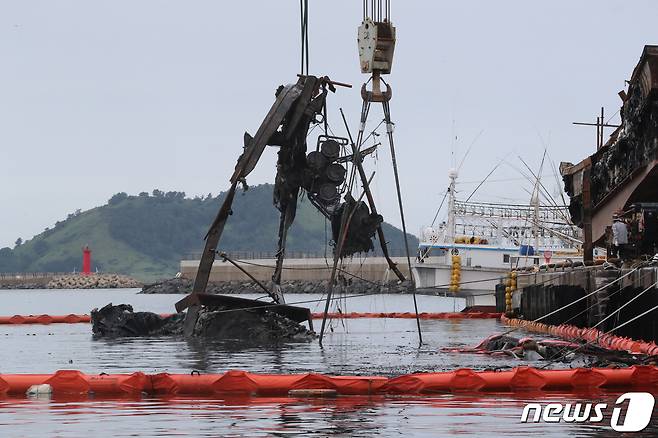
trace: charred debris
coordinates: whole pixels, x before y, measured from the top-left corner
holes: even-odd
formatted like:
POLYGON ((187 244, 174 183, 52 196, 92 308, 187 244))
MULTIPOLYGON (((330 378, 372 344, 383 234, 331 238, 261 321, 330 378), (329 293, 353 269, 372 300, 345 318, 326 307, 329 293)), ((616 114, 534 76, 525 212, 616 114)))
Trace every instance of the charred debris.
POLYGON ((658 249, 658 155, 658 46, 646 45, 628 83, 628 89, 618 93, 623 102, 620 109, 621 125, 608 125, 602 116, 597 121, 597 151, 577 164, 563 162, 560 166, 566 191, 570 198, 569 209, 572 221, 584 230, 585 241, 584 246, 586 259, 591 259, 593 245, 606 247, 606 236, 610 235, 610 226, 614 214, 623 218, 631 227, 631 250, 627 253, 634 258, 640 258, 644 255, 654 255, 658 249), (604 143, 603 130, 606 126, 617 128, 604 143))
POLYGON ((309 308, 286 306, 281 284, 287 233, 295 218, 299 197, 305 195, 314 207, 326 217, 331 225, 333 242, 338 242, 342 238, 342 245, 334 245, 334 257, 339 259, 374 250, 374 236, 379 233, 379 243, 390 265, 400 278, 404 278, 388 255, 385 238, 381 226, 384 218, 377 213, 366 178, 360 180, 368 196, 369 204, 350 195, 358 175, 366 176, 361 165, 363 158, 374 151, 374 147, 360 150, 347 138, 329 135, 327 131, 327 96, 338 84, 326 77, 300 76, 297 83, 277 88, 274 103, 254 136, 245 132, 243 150, 237 161, 228 193, 205 238, 205 246, 191 293, 176 304, 176 311, 188 311, 164 318, 150 312, 133 312, 129 305, 109 306, 92 312, 93 332, 98 337, 166 335, 205 336, 234 338, 241 333, 254 340, 283 340, 293 337, 309 339, 313 329, 309 308), (267 145, 278 149, 273 203, 280 213, 276 262, 270 288, 253 278, 244 267, 219 250, 219 240, 232 212, 232 203, 238 189, 248 190, 246 178, 257 164, 267 145), (232 263, 256 284, 271 298, 271 302, 205 293, 212 264, 217 257, 232 263), (317 125, 325 128, 310 148, 307 142, 310 128, 317 125), (348 175, 348 162, 355 167, 353 175, 348 175), (309 331, 300 324, 308 320, 309 331))
MULTIPOLYGON (((390 257, 382 227, 383 218, 378 212, 369 186, 374 174, 367 176, 362 164, 365 157, 374 152, 379 144, 363 149, 365 131, 371 104, 377 103, 382 105, 386 135, 389 144, 409 270, 411 266, 393 136, 394 125, 390 113, 391 88, 381 76, 391 72, 397 33, 391 21, 389 6, 378 0, 370 5, 363 3, 363 20, 358 30, 358 45, 361 72, 371 76, 361 88, 362 106, 358 133, 353 139, 344 114, 340 111, 346 134, 343 138, 335 135, 328 127, 328 94, 336 92, 336 87, 352 86, 330 80, 327 76, 308 75, 308 23, 302 2, 302 54, 301 71, 296 82, 278 87, 273 104, 255 134, 245 133, 243 147, 230 180, 230 188, 205 237, 205 244, 191 293, 176 304, 177 313, 186 310, 182 331, 185 336, 199 335, 198 326, 202 316, 214 312, 218 318, 240 318, 246 312, 259 314, 263 325, 265 315, 271 322, 276 314, 298 323, 306 320, 313 331, 309 309, 286 305, 281 283, 288 230, 295 219, 298 200, 305 195, 311 203, 331 224, 333 255, 333 265, 327 284, 325 309, 319 338, 321 343, 334 285, 338 283, 339 262, 357 253, 367 253, 375 248, 375 235, 389 268, 401 283, 407 280, 390 257), (278 148, 273 203, 280 213, 276 259, 271 288, 259 282, 240 263, 221 252, 219 243, 226 224, 232 213, 232 205, 238 188, 248 189, 247 178, 256 166, 267 146, 278 148), (211 270, 217 256, 232 264, 262 289, 271 300, 270 304, 255 300, 234 301, 230 296, 205 294, 211 270), (320 133, 314 141, 308 142, 312 130, 317 127, 320 133), (356 199, 357 185, 363 190, 356 199), (239 316, 226 317, 232 313, 239 316)), ((409 284, 418 314, 412 277, 409 284)), ((416 318, 421 344, 420 321, 416 318)), ((251 319, 252 324, 259 325, 258 321, 251 319)))
MULTIPOLYGON (((228 193, 206 236, 206 241, 191 294, 176 304, 177 311, 187 310, 184 333, 188 336, 193 334, 201 307, 211 305, 205 291, 213 262, 219 256, 224 260, 232 263, 258 284, 271 299, 271 306, 285 305, 281 282, 288 230, 295 218, 299 197, 305 194, 310 201, 331 223, 333 241, 337 242, 342 239, 343 245, 334 245, 335 258, 348 257, 358 252, 367 252, 374 249, 373 237, 378 233, 381 247, 391 267, 403 278, 389 257, 381 225, 384 219, 377 212, 370 194, 368 204, 360 199, 354 199, 351 194, 357 176, 365 175, 361 164, 363 157, 373 152, 374 148, 359 150, 348 138, 329 135, 327 128, 327 96, 339 84, 326 77, 300 76, 297 83, 279 87, 276 91, 274 103, 254 136, 245 132, 243 150, 237 161, 228 193), (267 145, 278 149, 273 203, 280 213, 276 262, 272 280, 273 287, 269 288, 252 278, 248 271, 219 251, 218 246, 224 227, 232 212, 232 203, 239 186, 247 190, 246 178, 256 166, 267 145), (311 125, 325 128, 311 147, 306 143, 311 125), (348 162, 360 170, 348 176, 348 162)), ((262 307, 262 302, 251 299, 251 303, 241 302, 242 307, 262 307)), ((369 181, 362 177, 361 184, 369 194, 369 181)))
MULTIPOLYGON (((193 336, 202 338, 253 344, 274 344, 282 342, 300 342, 314 340, 317 335, 300 324, 300 318, 305 316, 263 309, 248 309, 236 310, 227 304, 218 303, 204 307, 201 311, 194 328, 193 336)), ((111 303, 100 309, 95 309, 91 312, 92 332, 95 338, 151 337, 164 336, 182 336, 185 315, 181 313, 163 316, 150 312, 135 312, 130 305, 122 304, 114 306, 111 303)))

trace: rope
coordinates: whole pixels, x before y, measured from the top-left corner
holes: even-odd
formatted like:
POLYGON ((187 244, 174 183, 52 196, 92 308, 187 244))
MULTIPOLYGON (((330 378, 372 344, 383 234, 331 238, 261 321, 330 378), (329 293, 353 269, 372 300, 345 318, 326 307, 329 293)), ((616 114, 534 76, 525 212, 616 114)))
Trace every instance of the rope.
MULTIPOLYGON (((322 343, 327 316, 332 295, 332 291, 336 277, 336 273, 338 270, 338 264, 341 259, 343 248, 352 219, 357 207, 366 193, 365 188, 364 191, 352 206, 351 211, 348 204, 344 204, 342 215, 338 242, 336 242, 333 265, 329 282, 327 289, 327 296, 321 328, 319 341, 321 347, 322 343)), ((369 181, 364 181, 364 185, 367 186, 374 176, 374 172, 371 176, 369 181)))
MULTIPOLYGON (((299 267, 285 266, 281 269, 288 270, 306 271, 321 270, 331 270, 332 266, 306 267, 299 267)), ((480 283, 504 279, 506 277, 504 276, 490 278, 477 280, 464 281, 459 283, 460 285, 480 283)), ((381 284, 367 279, 340 268, 336 269, 347 275, 375 285, 381 285, 381 284)), ((238 260, 236 262, 257 267, 270 268, 274 268, 274 266, 251 262, 244 260, 238 260)), ((564 272, 556 276, 535 284, 540 285, 560 278, 565 275, 571 272, 564 272)), ((425 288, 423 289, 436 289, 449 287, 451 284, 441 284, 425 288)), ((536 275, 536 273, 519 273, 516 277, 523 277, 536 275)), ((586 267, 581 270, 591 270, 596 267, 586 267)), ((489 293, 480 295, 490 295, 489 293)))
POLYGON ((504 159, 500 161, 499 161, 489 173, 480 183, 472 192, 468 197, 465 202, 468 202, 471 198, 478 190, 487 180, 498 168, 503 163, 504 159))
POLYGON ((598 289, 597 289, 590 293, 574 301, 543 316, 534 320, 533 322, 537 322, 542 320, 571 306, 593 295, 620 281, 624 278, 628 276, 640 268, 636 268, 619 277, 612 282, 605 285, 598 289))
MULTIPOLYGON (((628 305, 642 295, 653 288, 658 285, 658 281, 654 283, 627 302, 605 318, 600 321, 592 327, 592 329, 597 327, 610 318, 619 312, 628 305)), ((551 358, 549 363, 545 365, 545 367, 550 365, 565 358, 567 354, 576 352, 590 345, 595 345, 594 341, 589 341, 570 352, 564 354, 560 354, 567 348, 562 349, 553 357, 558 356, 557 358, 551 358)), ((628 324, 658 308, 657 306, 641 314, 622 324, 615 327, 607 332, 604 333, 604 335, 608 334, 628 324)))
MULTIPOLYGON (((264 309, 281 306, 280 304, 272 303, 271 304, 260 306, 256 308, 252 307, 248 307, 222 310, 214 311, 214 313, 227 313, 239 311, 243 311, 264 309)), ((382 292, 370 292, 372 293, 356 294, 350 295, 346 295, 342 297, 334 297, 328 298, 329 301, 333 301, 337 300, 364 297, 376 295, 380 295, 382 292)), ((328 300, 324 298, 322 299, 315 299, 299 301, 285 304, 287 306, 291 306, 301 304, 305 304, 320 303, 328 300)))
POLYGON ((630 304, 642 295, 657 285, 658 285, 658 281, 657 281, 624 304, 617 309, 609 315, 600 321, 591 328, 596 328, 611 317, 619 312, 624 308, 630 304))
MULTIPOLYGON (((658 309, 658 304, 650 309, 635 317, 627 321, 626 322, 615 327, 609 331, 604 334, 608 334, 629 324, 655 310, 658 309)), ((658 282, 653 284, 655 285, 658 284, 658 282)))
MULTIPOLYGON (((620 281, 624 278, 628 276, 639 269, 638 267, 621 276, 612 282, 607 284, 600 288, 570 303, 547 314, 530 322, 538 322, 573 305, 614 284, 620 281)), ((502 336, 507 335, 523 328, 524 327, 516 327, 503 333, 502 336)))
MULTIPOLYGON (((587 307, 582 311, 568 319, 562 322, 561 324, 567 324, 600 304, 594 303, 587 307)), ((622 292, 623 290, 620 284, 619 289, 607 296, 610 298, 622 292)), ((643 279, 652 274, 652 272, 648 272, 641 278, 643 279)), ((618 311, 622 309, 621 308, 613 313, 618 315, 618 311)), ((604 321, 602 321, 596 325, 592 328, 598 327, 597 326, 604 321)), ((565 349, 559 350, 564 351, 565 349)))
MULTIPOLYGON (((595 304, 592 304, 582 311, 561 323, 562 324, 567 324, 598 305, 598 303, 593 303, 595 304)), ((622 292, 624 290, 623 289, 620 284, 619 289, 607 296, 610 298, 622 292)), ((649 272, 642 277, 643 279, 652 274, 653 273, 649 272)))
POLYGON ((441 211, 442 207, 448 194, 450 190, 449 188, 444 194, 443 198, 436 212, 432 222, 430 226, 434 226, 435 223, 440 211, 441 211))

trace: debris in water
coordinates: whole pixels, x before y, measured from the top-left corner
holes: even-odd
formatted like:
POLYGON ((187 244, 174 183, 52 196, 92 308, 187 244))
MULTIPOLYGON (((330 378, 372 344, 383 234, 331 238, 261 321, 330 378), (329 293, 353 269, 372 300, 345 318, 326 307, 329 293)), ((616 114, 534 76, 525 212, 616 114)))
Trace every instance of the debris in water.
POLYGON ((644 354, 637 354, 624 351, 613 350, 591 344, 549 339, 516 338, 511 336, 497 334, 487 338, 474 348, 447 348, 442 350, 449 352, 487 354, 493 356, 511 356, 518 359, 531 360, 542 360, 554 362, 569 363, 578 362, 578 366, 599 367, 625 365, 654 364, 658 361, 658 357, 644 354))
MULTIPOLYGON (((315 333, 307 329, 303 325, 275 312, 264 309, 229 309, 219 306, 204 306, 201 310, 192 335, 198 337, 206 337, 218 340, 237 340, 258 343, 276 343, 282 341, 309 341, 315 338, 315 333)), ((113 305, 111 303, 100 309, 91 310, 92 331, 97 338, 105 337, 109 338, 126 337, 182 335, 185 313, 180 313, 165 317, 149 312, 134 312, 132 306, 125 304, 113 305)))

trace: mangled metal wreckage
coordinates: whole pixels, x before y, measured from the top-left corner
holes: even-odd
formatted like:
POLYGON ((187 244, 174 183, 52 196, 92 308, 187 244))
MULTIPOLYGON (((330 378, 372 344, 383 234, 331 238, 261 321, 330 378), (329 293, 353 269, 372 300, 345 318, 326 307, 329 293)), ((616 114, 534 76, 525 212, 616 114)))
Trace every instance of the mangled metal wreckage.
MULTIPOLYGON (((631 76, 627 90, 619 93, 623 101, 620 111, 621 124, 612 134, 605 144, 601 141, 599 149, 593 154, 577 164, 561 163, 560 168, 565 185, 565 190, 570 198, 569 210, 573 222, 585 230, 585 253, 594 245, 604 246, 607 228, 611 225, 613 215, 641 209, 655 215, 658 199, 658 46, 645 46, 641 57, 631 76)), ((658 233, 644 233, 643 241, 639 243, 651 256, 658 245, 658 233)), ((643 221, 646 229, 650 224, 649 215, 643 221)))
POLYGON ((360 150, 349 139, 328 135, 326 127, 327 94, 339 84, 326 77, 300 76, 298 82, 277 88, 275 101, 255 135, 244 134, 244 147, 230 179, 231 185, 218 212, 205 237, 205 246, 191 293, 176 304, 177 312, 187 309, 184 319, 181 314, 166 321, 114 305, 95 312, 94 333, 99 336, 166 334, 183 333, 187 336, 203 335, 222 336, 244 336, 268 339, 280 332, 282 337, 306 338, 313 329, 310 311, 306 308, 286 305, 281 285, 287 233, 294 220, 300 194, 305 193, 309 200, 331 223, 333 242, 341 241, 341 245, 334 245, 334 257, 341 258, 360 252, 367 252, 374 249, 373 238, 377 235, 383 254, 392 270, 402 282, 406 279, 389 256, 382 228, 383 218, 377 212, 362 163, 363 157, 372 152, 373 148, 360 150), (278 154, 273 201, 280 214, 278 245, 272 291, 251 277, 271 297, 272 303, 226 296, 204 294, 212 266, 218 255, 234 264, 250 277, 248 272, 217 250, 226 223, 232 213, 232 203, 239 186, 247 189, 246 177, 254 170, 266 146, 278 147, 278 154), (355 200, 347 189, 347 163, 352 164, 363 186, 367 201, 355 200), (319 124, 325 126, 324 133, 319 135, 314 147, 310 152, 307 142, 310 126, 319 124), (290 321, 297 325, 307 320, 310 331, 290 329, 290 321), (264 331, 257 326, 270 327, 264 331), (266 330, 272 336, 264 335, 266 330))
MULTIPOLYGON (((300 76, 297 83, 277 88, 275 101, 254 137, 245 132, 243 152, 238 159, 227 195, 206 236, 205 246, 200 262, 192 293, 176 304, 177 312, 187 309, 184 334, 194 335, 201 306, 214 307, 219 303, 228 308, 226 297, 216 296, 210 297, 204 294, 212 265, 218 253, 218 244, 226 222, 231 213, 231 207, 238 185, 246 186, 246 178, 257 164, 266 146, 279 147, 273 198, 274 204, 280 213, 277 256, 273 277, 273 291, 261 286, 271 298, 275 309, 285 306, 285 299, 280 285, 288 231, 295 218, 298 198, 303 191, 310 201, 331 223, 334 242, 343 241, 334 247, 335 257, 340 258, 374 249, 373 238, 377 233, 380 245, 390 267, 400 279, 404 277, 389 256, 381 225, 384 219, 377 212, 361 162, 364 156, 373 150, 360 150, 346 138, 329 136, 326 128, 328 92, 335 92, 335 85, 345 85, 330 81, 329 77, 300 76), (349 161, 353 164, 367 195, 368 204, 352 198, 346 187, 347 170, 345 166, 349 161), (310 126, 318 124, 325 125, 324 133, 318 137, 314 150, 309 151, 307 143, 310 126), (349 144, 352 152, 341 154, 349 144), (349 215, 349 227, 345 223, 345 218, 349 215)), ((252 301, 253 307, 262 307, 262 302, 252 301)), ((249 303, 243 302, 242 307, 249 307, 249 303)))

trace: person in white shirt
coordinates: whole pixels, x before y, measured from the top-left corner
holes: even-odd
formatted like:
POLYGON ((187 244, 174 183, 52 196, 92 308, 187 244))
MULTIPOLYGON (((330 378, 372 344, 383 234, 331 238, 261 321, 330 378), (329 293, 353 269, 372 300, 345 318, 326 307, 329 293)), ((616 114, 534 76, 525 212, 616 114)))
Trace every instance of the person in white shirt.
POLYGON ((616 214, 613 218, 612 232, 613 234, 613 244, 616 254, 619 258, 623 258, 625 247, 628 243, 628 229, 627 224, 622 221, 616 214))

